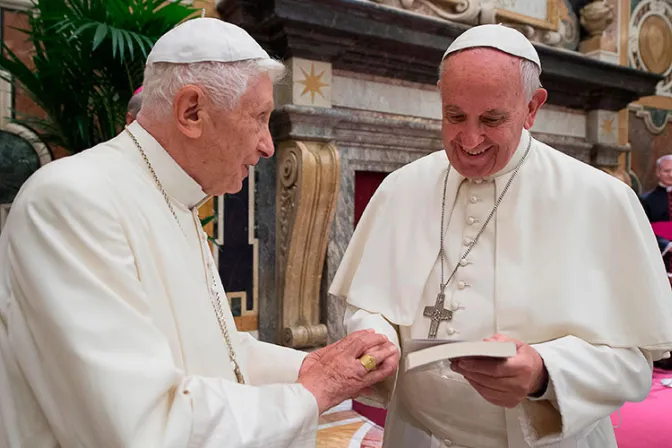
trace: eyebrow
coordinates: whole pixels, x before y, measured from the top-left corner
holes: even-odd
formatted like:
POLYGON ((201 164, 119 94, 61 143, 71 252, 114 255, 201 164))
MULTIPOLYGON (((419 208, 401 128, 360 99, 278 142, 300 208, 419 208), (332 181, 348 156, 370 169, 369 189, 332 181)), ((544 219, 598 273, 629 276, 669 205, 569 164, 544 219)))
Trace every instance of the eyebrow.
POLYGON ((486 111, 485 114, 497 116, 507 116, 509 113, 505 111, 497 109, 493 109, 486 111))
MULTIPOLYGON (((481 115, 502 116, 507 116, 510 114, 504 110, 496 109, 491 109, 486 111, 481 115)), ((458 106, 452 105, 448 105, 444 107, 444 111, 447 112, 453 113, 466 114, 458 106)))

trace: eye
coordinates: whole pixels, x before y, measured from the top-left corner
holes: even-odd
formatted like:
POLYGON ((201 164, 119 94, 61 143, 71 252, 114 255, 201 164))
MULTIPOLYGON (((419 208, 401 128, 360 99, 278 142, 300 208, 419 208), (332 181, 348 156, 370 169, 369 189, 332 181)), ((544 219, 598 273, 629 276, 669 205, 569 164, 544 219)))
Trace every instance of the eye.
POLYGON ((463 122, 465 118, 464 115, 446 115, 445 117, 449 122, 454 123, 458 123, 463 122))
POLYGON ((494 127, 500 124, 502 120, 501 118, 483 117, 481 119, 482 123, 488 126, 494 127))

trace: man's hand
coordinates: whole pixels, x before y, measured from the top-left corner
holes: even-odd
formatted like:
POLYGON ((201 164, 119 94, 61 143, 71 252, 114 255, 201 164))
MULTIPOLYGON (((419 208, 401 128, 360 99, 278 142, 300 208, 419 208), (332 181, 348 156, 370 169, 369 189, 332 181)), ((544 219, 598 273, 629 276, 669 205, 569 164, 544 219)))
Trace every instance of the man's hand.
POLYGON ((305 359, 299 371, 298 381, 314 395, 318 403, 319 413, 323 412, 347 399, 355 398, 365 392, 372 386, 394 373, 398 367, 399 353, 395 345, 390 342, 386 336, 374 333, 373 330, 362 330, 351 334, 339 341, 309 354, 305 359), (368 373, 358 358, 366 354, 373 356, 378 367, 368 373))
POLYGON ((530 395, 543 393, 548 381, 548 375, 542 359, 535 349, 524 343, 499 334, 485 340, 515 342, 517 347, 517 354, 513 357, 504 360, 488 358, 462 358, 455 360, 451 363, 451 369, 462 375, 477 391, 481 396, 494 405, 511 408, 516 406, 530 395))

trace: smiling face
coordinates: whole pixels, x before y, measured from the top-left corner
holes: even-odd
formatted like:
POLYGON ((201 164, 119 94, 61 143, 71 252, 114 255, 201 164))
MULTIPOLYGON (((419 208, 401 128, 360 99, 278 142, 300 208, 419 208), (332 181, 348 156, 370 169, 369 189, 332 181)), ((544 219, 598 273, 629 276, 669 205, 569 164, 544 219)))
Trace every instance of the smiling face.
POLYGON ((521 59, 493 49, 477 48, 450 55, 444 63, 439 84, 442 101, 442 137, 446 153, 452 166, 466 178, 480 178, 495 174, 504 168, 514 154, 520 140, 523 128, 528 129, 532 127, 538 110, 545 101, 547 94, 545 90, 539 88, 528 102, 525 97, 521 75, 521 59))
POLYGON ((666 156, 661 158, 657 164, 657 168, 656 172, 660 183, 665 187, 672 186, 672 157, 666 156))

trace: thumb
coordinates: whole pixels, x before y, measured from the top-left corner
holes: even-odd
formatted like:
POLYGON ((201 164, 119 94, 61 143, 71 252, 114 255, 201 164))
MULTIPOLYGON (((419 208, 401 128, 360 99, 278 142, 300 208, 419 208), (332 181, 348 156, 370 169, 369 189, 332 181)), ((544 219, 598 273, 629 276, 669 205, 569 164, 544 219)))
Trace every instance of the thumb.
POLYGON ((514 339, 506 335, 497 333, 492 336, 488 338, 484 339, 484 341, 493 342, 515 342, 517 346, 518 345, 520 344, 520 341, 514 339))

